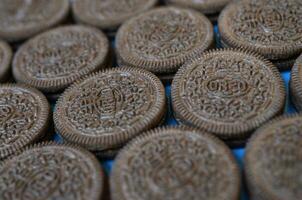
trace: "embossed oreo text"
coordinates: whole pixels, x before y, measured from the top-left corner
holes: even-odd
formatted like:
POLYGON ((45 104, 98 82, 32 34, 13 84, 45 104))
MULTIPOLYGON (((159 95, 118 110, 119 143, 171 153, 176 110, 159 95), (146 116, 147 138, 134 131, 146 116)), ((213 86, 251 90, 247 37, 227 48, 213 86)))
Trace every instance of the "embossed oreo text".
POLYGON ((206 84, 206 88, 208 89, 209 93, 213 94, 214 96, 229 97, 240 96, 248 92, 249 87, 247 82, 243 80, 237 79, 233 79, 222 77, 217 77, 210 80, 206 84))
POLYGON ((252 117, 258 113, 263 112, 271 106, 272 101, 271 97, 274 93, 275 87, 275 79, 274 79, 271 71, 266 67, 264 63, 251 59, 249 60, 243 57, 245 55, 231 55, 228 56, 218 52, 217 54, 203 60, 199 63, 197 62, 195 67, 190 69, 185 76, 188 81, 184 81, 180 87, 180 91, 185 106, 196 115, 205 117, 209 119, 217 120, 227 122, 233 122, 242 119, 252 117))

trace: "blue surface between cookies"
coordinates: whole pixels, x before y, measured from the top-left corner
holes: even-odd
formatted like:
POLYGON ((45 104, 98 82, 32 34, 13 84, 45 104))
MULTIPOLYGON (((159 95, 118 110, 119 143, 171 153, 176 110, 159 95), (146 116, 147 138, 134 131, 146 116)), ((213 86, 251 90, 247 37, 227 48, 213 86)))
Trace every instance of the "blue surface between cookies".
MULTIPOLYGON (((284 114, 291 114, 296 112, 296 110, 295 109, 290 101, 289 90, 288 92, 289 87, 288 86, 290 78, 290 71, 283 71, 285 72, 281 72, 281 74, 285 84, 287 92, 286 105, 284 114)), ((171 104, 170 100, 171 98, 170 88, 171 90, 170 84, 166 84, 165 86, 167 99, 168 99, 169 103, 168 115, 166 120, 165 125, 169 126, 177 125, 177 123, 173 116, 171 108, 171 104)), ((245 151, 244 148, 235 148, 237 149, 232 149, 232 151, 242 171, 244 163, 243 159, 245 151)), ((105 171, 109 174, 114 163, 114 160, 102 160, 101 163, 105 171)), ((244 184, 242 184, 241 199, 239 200, 249 200, 248 196, 246 192, 246 189, 244 184)), ((215 32, 216 41, 219 41, 219 36, 217 26, 216 24, 214 28, 215 32)), ((56 134, 55 137, 55 141, 61 141, 60 135, 56 134)), ((215 45, 219 47, 219 44, 215 45)))

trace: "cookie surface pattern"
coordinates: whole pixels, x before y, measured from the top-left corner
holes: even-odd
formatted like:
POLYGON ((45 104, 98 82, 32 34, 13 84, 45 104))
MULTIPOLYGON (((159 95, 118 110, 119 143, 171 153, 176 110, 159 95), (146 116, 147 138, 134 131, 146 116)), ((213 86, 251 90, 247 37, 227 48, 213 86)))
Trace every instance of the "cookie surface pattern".
POLYGON ((197 126, 201 126, 211 132, 215 132, 221 136, 227 136, 223 133, 236 133, 250 130, 265 119, 266 120, 282 110, 285 98, 284 87, 280 75, 275 67, 267 61, 264 61, 251 54, 229 50, 224 50, 220 51, 215 51, 203 54, 201 57, 188 63, 177 74, 172 87, 172 100, 174 110, 180 118, 197 126))
POLYGON ((104 74, 105 75, 87 81, 78 88, 78 90, 67 96, 72 97, 68 103, 69 106, 66 109, 66 116, 70 121, 73 127, 78 130, 82 131, 89 135, 98 135, 107 132, 114 132, 132 125, 138 120, 142 118, 154 104, 156 96, 155 93, 155 88, 148 84, 144 78, 139 76, 135 77, 129 74, 116 72, 118 73, 104 74))
POLYGON ((43 30, 57 23, 64 18, 67 13, 68 9, 68 0, 10 0, 2 0, 0 7, 0 37, 10 40, 16 40, 23 39, 34 34, 43 30))
POLYGON ((198 52, 203 51, 209 47, 213 40, 212 26, 208 20, 203 16, 189 10, 169 7, 154 10, 131 20, 122 27, 117 36, 117 48, 118 54, 126 64, 142 66, 151 71, 158 72, 164 72, 175 71, 186 58, 192 56, 198 52))
POLYGON ((88 155, 70 147, 60 146, 48 146, 30 149, 26 151, 3 164, 0 169, 0 197, 4 200, 19 200, 30 199, 32 200, 45 199, 85 200, 83 199, 99 200, 102 189, 102 175, 101 170, 96 159, 90 157, 93 155, 88 155))
POLYGON ((0 88, 0 159, 5 157, 24 146, 29 144, 40 138, 44 133, 46 126, 47 128, 48 120, 47 122, 50 113, 50 109, 46 99, 41 93, 35 90, 30 89, 26 87, 13 85, 2 85, 0 88))
POLYGON ((142 70, 121 67, 121 68, 106 70, 96 74, 74 85, 65 92, 57 105, 55 113, 55 123, 63 137, 74 142, 85 143, 86 139, 81 137, 91 138, 91 141, 86 144, 91 147, 95 145, 104 149, 114 147, 119 143, 124 142, 129 138, 143 130, 150 128, 158 124, 161 120, 164 114, 165 99, 163 86, 158 78, 149 72, 142 70), (99 140, 92 138, 98 138, 99 140))
POLYGON ((283 1, 275 0, 245 0, 243 1, 229 6, 222 15, 220 21, 220 31, 222 31, 222 37, 227 40, 231 41, 232 47, 236 46, 236 47, 240 46, 249 47, 249 49, 260 48, 259 52, 264 54, 271 59, 278 59, 292 56, 302 49, 302 5, 300 0, 281 0, 283 1))
POLYGON ((38 117, 40 108, 35 105, 38 103, 35 97, 31 94, 26 91, 15 89, 9 90, 11 89, 1 89, 0 94, 0 111, 1 127, 0 134, 1 132, 0 143, 0 147, 4 147, 15 141, 29 130, 33 128, 38 117))
POLYGON ((181 6, 184 6, 199 10, 200 11, 206 14, 210 14, 217 13, 225 6, 230 2, 232 1, 230 0, 166 0, 164 1, 170 4, 173 4, 181 6))
POLYGON ((161 130, 139 137, 131 142, 118 156, 112 173, 111 184, 113 199, 120 199, 124 200, 129 199, 167 199, 171 200, 182 199, 218 199, 236 199, 238 188, 238 174, 237 167, 232 157, 231 159, 229 150, 218 142, 207 135, 197 134, 184 129, 171 128, 166 130, 161 130), (222 168, 217 166, 225 166, 222 168))
POLYGON ((259 198, 263 195, 267 195, 268 199, 287 199, 298 200, 302 198, 302 193, 301 189, 302 185, 301 173, 302 167, 302 124, 302 116, 294 116, 292 117, 283 117, 260 129, 256 132, 248 146, 245 161, 246 159, 246 171, 248 179, 250 182, 250 188, 254 195, 259 198))
POLYGON ((152 7, 156 4, 157 0, 105 0, 101 1, 97 0, 76 0, 73 4, 73 8, 74 14, 77 19, 81 21, 99 26, 103 28, 113 28, 129 18, 152 7))
POLYGON ((27 82, 45 91, 62 89, 83 75, 90 73, 101 67, 105 62, 108 52, 109 45, 105 36, 99 31, 95 29, 82 26, 66 26, 49 31, 34 38, 21 47, 14 58, 13 67, 13 71, 16 78, 22 82, 27 82))

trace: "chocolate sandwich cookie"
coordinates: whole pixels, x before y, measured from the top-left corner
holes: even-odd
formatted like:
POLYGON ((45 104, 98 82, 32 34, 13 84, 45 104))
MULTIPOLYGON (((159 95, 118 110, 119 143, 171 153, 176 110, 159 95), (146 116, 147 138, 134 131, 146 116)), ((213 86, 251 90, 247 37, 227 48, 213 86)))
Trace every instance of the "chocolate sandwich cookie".
POLYGON ((19 48, 13 60, 13 75, 18 82, 25 83, 34 87, 42 91, 49 96, 55 96, 77 80, 87 75, 106 67, 109 59, 109 42, 105 35, 99 30, 95 28, 85 26, 73 25, 56 28, 41 34, 31 39, 19 48))
POLYGON ((44 138, 49 133, 48 131, 50 116, 50 107, 45 97, 42 93, 37 90, 23 85, 11 84, 4 84, 0 86, 0 160, 4 159, 10 155, 22 149, 27 146, 44 138))
POLYGON ((66 142, 75 143, 84 147, 92 151, 101 151, 119 148, 135 136, 146 130, 157 126, 162 120, 165 115, 165 108, 166 104, 164 87, 158 78, 148 71, 141 69, 125 67, 116 68, 103 70, 77 82, 67 89, 59 99, 54 112, 54 121, 56 129, 66 142))
POLYGON ((292 69, 291 73, 290 88, 290 94, 291 100, 295 106, 295 107, 300 113, 302 110, 302 54, 296 61, 294 66, 292 69))
POLYGON ((183 7, 191 8, 196 10, 199 11, 204 14, 213 22, 215 22, 217 19, 220 12, 226 5, 232 1, 233 0, 165 0, 165 3, 169 5, 173 5, 183 7))
POLYGON ((281 60, 283 63, 287 60, 291 61, 301 53, 302 49, 302 36, 301 32, 302 28, 302 4, 300 0, 243 0, 231 4, 224 9, 219 18, 219 30, 221 37, 221 39, 226 46, 234 48, 243 48, 260 54, 278 64, 281 70, 288 68, 288 66, 284 65, 280 65, 281 60))
POLYGON ((225 49, 206 52, 199 57, 188 62, 179 70, 174 79, 171 88, 172 103, 176 118, 182 123, 188 125, 200 128, 212 133, 224 140, 231 145, 241 145, 250 135, 250 133, 268 120, 283 112, 285 101, 285 87, 279 72, 275 66, 267 60, 255 54, 240 50, 225 49))
POLYGON ((0 40, 0 83, 2 83, 7 81, 12 78, 11 77, 10 67, 12 56, 12 51, 9 45, 5 42, 0 40))
POLYGON ((69 9, 69 0, 32 0, 28 1, 22 0, 1 0, 0 9, 0 38, 12 42, 23 40, 32 37, 32 36, 60 23, 67 16, 69 9))
POLYGON ((34 146, 0 164, 0 200, 23 200, 28 199, 32 200, 36 199, 51 200, 55 199, 84 200, 101 200, 104 184, 104 174, 97 159, 89 152, 83 149, 76 147, 51 143, 44 143, 34 146))
POLYGON ((111 196, 113 200, 125 200, 142 199, 146 200, 163 199, 175 200, 192 199, 201 199, 214 200, 219 199, 238 200, 240 189, 240 177, 239 168, 229 148, 221 141, 212 135, 201 131, 183 127, 173 127, 156 129, 143 134, 133 140, 118 154, 110 179, 111 196))
POLYGON ((153 7, 157 4, 157 0, 107 0, 103 1, 97 0, 73 0, 72 7, 73 15, 76 21, 87 24, 95 26, 102 29, 106 31, 113 32, 125 21, 134 16, 145 12, 153 7))
POLYGON ((302 165, 302 115, 295 115, 293 116, 284 116, 275 120, 274 120, 257 130, 247 145, 245 157, 245 169, 246 180, 248 184, 248 189, 252 200, 257 200, 261 199, 270 200, 302 200, 302 181, 301 177, 302 165))
POLYGON ((204 15, 192 10, 170 7, 162 7, 145 13, 131 19, 121 26, 117 34, 116 41, 116 51, 118 59, 120 65, 124 65, 138 67, 146 69, 160 76, 175 73, 182 64, 186 61, 197 56, 209 48, 214 44, 213 27, 211 23, 204 15))

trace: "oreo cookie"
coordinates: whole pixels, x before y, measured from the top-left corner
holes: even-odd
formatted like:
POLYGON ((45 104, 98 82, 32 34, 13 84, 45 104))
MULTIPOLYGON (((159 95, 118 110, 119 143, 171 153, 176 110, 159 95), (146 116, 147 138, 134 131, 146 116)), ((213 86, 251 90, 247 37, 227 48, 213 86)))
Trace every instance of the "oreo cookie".
POLYGON ((207 16, 212 22, 216 22, 218 18, 218 16, 220 12, 226 5, 232 1, 232 0, 187 0, 165 0, 165 3, 169 5, 173 5, 183 7, 191 8, 196 10, 199 11, 207 16))
POLYGON ((210 21, 203 15, 193 10, 170 7, 162 7, 147 12, 131 19, 121 26, 117 34, 116 41, 116 51, 119 65, 124 65, 137 67, 146 69, 154 73, 160 77, 174 74, 183 63, 188 60, 195 57, 206 50, 212 47, 214 43, 214 38, 213 27, 210 21))
POLYGON ((282 199, 298 200, 302 199, 302 181, 301 177, 302 165, 302 115, 295 115, 293 116, 284 116, 268 123, 256 131, 247 145, 245 157, 245 174, 251 199, 265 199, 269 200, 282 199))
POLYGON ((207 52, 183 65, 174 78, 171 88, 172 103, 175 116, 181 123, 199 128, 211 132, 231 145, 242 145, 249 136, 251 132, 267 121, 283 112, 285 101, 285 88, 280 74, 277 69, 272 63, 258 55, 245 51, 239 50, 225 49, 223 50, 216 50, 207 52))
POLYGON ((280 70, 289 69, 292 62, 302 51, 302 39, 301 35, 302 23, 302 4, 300 0, 245 0, 230 4, 220 15, 218 25, 223 46, 235 48, 244 48, 262 55, 277 65, 280 70))
POLYGON ((12 51, 9 45, 5 42, 0 40, 0 83, 2 83, 8 81, 11 77, 11 70, 10 66, 12 57, 12 51))
POLYGON ((290 96, 292 101, 295 106, 295 107, 300 113, 302 110, 302 54, 296 61, 294 67, 293 67, 291 72, 290 87, 290 96))
POLYGON ((42 143, 44 144, 35 145, 20 154, 15 156, 0 164, 0 199, 4 200, 45 199, 67 199, 82 200, 86 199, 93 200, 99 200, 102 196, 104 184, 104 175, 97 159, 89 152, 83 149, 76 147, 56 144, 54 143, 42 143))
POLYGON ((14 42, 27 39, 45 30, 58 24, 64 20, 68 14, 69 10, 69 0, 33 0, 29 1, 21 0, 2 0, 0 6, 0 38, 1 38, 7 41, 14 42))
POLYGON ((169 199, 173 200, 194 199, 222 199, 235 200, 239 199, 240 185, 240 177, 239 168, 229 148, 221 141, 212 135, 204 132, 184 127, 166 127, 152 130, 139 136, 131 141, 118 155, 112 170, 110 180, 111 196, 112 200, 118 200, 122 199, 126 200, 139 199, 149 200, 154 199, 169 199))
POLYGON ((43 139, 49 134, 50 107, 44 95, 37 90, 23 85, 9 84, 2 84, 0 88, 0 160, 4 159, 18 151, 22 150, 27 146, 43 139))
POLYGON ((25 83, 42 91, 48 96, 56 96, 75 81, 87 75, 106 67, 109 60, 109 42, 105 35, 102 32, 95 28, 76 25, 69 25, 50 30, 31 39, 20 47, 13 59, 13 73, 14 77, 18 82, 25 83))
POLYGON ((119 148, 131 139, 142 132, 158 125, 165 116, 166 106, 164 86, 156 76, 146 70, 126 67, 120 67, 111 69, 103 70, 75 83, 62 94, 57 103, 54 114, 54 120, 56 129, 66 142, 78 144, 92 151, 99 152, 110 151, 119 148))
POLYGON ((78 22, 87 24, 95 26, 112 34, 114 33, 121 24, 132 17, 141 13, 145 12, 153 7, 157 4, 157 0, 108 0, 104 1, 94 0, 74 0, 72 4, 72 8, 74 19, 78 22))

